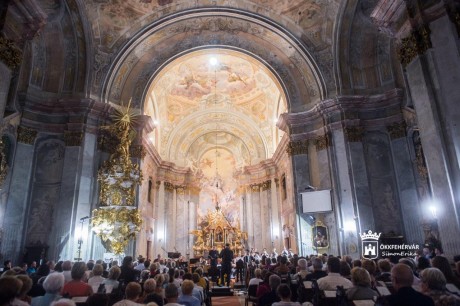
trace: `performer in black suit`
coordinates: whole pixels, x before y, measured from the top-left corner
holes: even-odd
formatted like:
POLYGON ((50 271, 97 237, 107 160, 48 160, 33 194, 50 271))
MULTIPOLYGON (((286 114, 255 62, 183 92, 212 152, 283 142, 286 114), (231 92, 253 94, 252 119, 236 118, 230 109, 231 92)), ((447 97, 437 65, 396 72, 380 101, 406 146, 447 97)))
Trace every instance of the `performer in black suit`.
POLYGON ((209 251, 209 255, 208 256, 210 260, 210 268, 208 272, 208 273, 211 277, 211 280, 215 283, 216 283, 219 276, 219 271, 217 265, 217 260, 219 256, 219 252, 217 250, 215 246, 209 251))
POLYGON ((225 248, 221 251, 220 256, 221 259, 222 257, 221 278, 221 285, 225 284, 224 283, 224 277, 225 273, 227 275, 226 280, 227 287, 228 286, 230 286, 230 282, 232 267, 233 256, 234 256, 233 252, 230 248, 230 244, 226 243, 225 248))

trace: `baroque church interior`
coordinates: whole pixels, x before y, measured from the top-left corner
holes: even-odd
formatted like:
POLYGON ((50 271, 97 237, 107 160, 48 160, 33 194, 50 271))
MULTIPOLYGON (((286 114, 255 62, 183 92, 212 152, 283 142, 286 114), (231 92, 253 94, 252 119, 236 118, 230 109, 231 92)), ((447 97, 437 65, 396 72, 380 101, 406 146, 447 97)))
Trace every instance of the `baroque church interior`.
POLYGON ((0 108, 2 112, 0 216, 0 257, 18 262, 44 257, 55 260, 98 259, 111 250, 112 232, 117 225, 120 253, 151 258, 171 251, 196 258, 213 246, 221 249, 226 242, 237 252, 246 249, 290 249, 301 256, 318 252, 360 258, 363 251, 360 234, 369 231, 381 233, 381 239, 395 239, 411 244, 437 243, 449 257, 460 253, 460 170, 459 166, 460 124, 460 10, 458 1, 446 0, 97 0, 3 0, 0 5, 0 108), (127 164, 136 181, 111 192, 109 201, 103 195, 118 178, 107 176, 107 161, 119 161, 118 170, 127 164), (114 122, 130 128, 119 139, 109 132, 114 122), (136 214, 112 215, 101 213, 121 210, 136 214))

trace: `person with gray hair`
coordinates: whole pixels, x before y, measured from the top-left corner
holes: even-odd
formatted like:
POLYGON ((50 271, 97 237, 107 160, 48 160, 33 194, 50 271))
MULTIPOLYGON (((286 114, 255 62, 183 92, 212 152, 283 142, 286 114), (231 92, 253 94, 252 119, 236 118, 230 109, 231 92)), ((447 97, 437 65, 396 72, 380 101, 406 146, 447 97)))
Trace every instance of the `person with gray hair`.
POLYGON ((262 278, 262 270, 258 268, 254 270, 255 277, 251 279, 250 280, 248 286, 255 285, 259 285, 259 283, 263 281, 262 278))
POLYGON ((62 263, 62 274, 64 275, 65 283, 66 283, 72 280, 71 273, 72 266, 72 262, 67 260, 62 263))
POLYGON ((302 281, 307 276, 308 272, 308 264, 306 259, 304 258, 300 258, 297 263, 298 269, 297 277, 301 279, 302 281))
POLYGON ((154 302, 160 306, 162 306, 164 303, 163 299, 160 295, 156 294, 155 290, 157 286, 156 282, 154 279, 150 278, 151 279, 146 280, 143 287, 144 291, 143 302, 145 304, 152 302, 154 302))
POLYGON ((323 277, 327 276, 327 271, 326 273, 323 269, 323 263, 320 257, 314 257, 312 261, 313 272, 307 275, 304 279, 306 281, 318 280, 319 279, 323 277))
POLYGON ((55 272, 48 275, 45 279, 43 283, 43 287, 46 292, 44 296, 40 296, 32 298, 31 306, 48 306, 54 301, 55 301, 62 297, 60 296, 60 292, 65 282, 65 278, 63 274, 55 272))
POLYGON ((447 282, 445 277, 441 270, 434 268, 425 268, 421 273, 421 279, 422 283, 421 285, 422 293, 429 296, 433 299, 436 306, 440 305, 447 306, 455 306, 460 305, 460 298, 454 295, 447 291, 446 286, 447 282))
POLYGON ((279 302, 280 298, 277 293, 278 286, 281 284, 281 278, 277 275, 270 275, 269 280, 269 284, 271 291, 267 293, 260 297, 259 301, 258 306, 268 306, 272 305, 273 302, 279 302))

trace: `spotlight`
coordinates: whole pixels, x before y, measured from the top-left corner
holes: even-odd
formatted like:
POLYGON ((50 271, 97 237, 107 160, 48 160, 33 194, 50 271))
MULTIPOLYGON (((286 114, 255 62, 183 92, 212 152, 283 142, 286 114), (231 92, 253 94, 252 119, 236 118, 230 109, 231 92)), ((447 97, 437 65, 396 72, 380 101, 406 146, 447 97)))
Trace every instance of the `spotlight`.
POLYGON ((211 57, 209 61, 210 65, 212 66, 216 66, 218 64, 218 60, 214 57, 211 57))

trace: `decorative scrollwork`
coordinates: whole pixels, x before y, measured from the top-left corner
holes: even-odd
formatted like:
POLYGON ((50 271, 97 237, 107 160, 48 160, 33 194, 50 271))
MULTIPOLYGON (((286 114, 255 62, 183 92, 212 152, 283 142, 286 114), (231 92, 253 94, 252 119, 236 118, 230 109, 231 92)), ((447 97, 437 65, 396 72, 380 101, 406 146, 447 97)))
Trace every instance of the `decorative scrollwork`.
POLYGON ((387 126, 387 129, 390 135, 391 139, 396 139, 401 138, 406 136, 406 126, 405 122, 398 122, 400 123, 395 123, 389 126, 387 126))
POLYGON ((13 70, 13 69, 17 68, 21 64, 22 58, 22 51, 17 48, 14 44, 14 41, 5 38, 1 36, 0 37, 0 61, 4 62, 9 68, 13 70))
POLYGON ((344 129, 345 134, 346 138, 347 138, 348 142, 361 142, 364 134, 364 128, 362 127, 348 127, 344 129))
POLYGON ((134 145, 130 147, 130 153, 132 157, 137 158, 143 159, 146 155, 146 151, 144 147, 141 145, 134 145))
POLYGON ((64 134, 64 141, 66 146, 81 146, 83 139, 83 132, 77 132, 65 131, 64 134))
POLYGON ((287 152, 289 156, 304 154, 308 154, 308 140, 303 140, 305 141, 293 141, 289 142, 288 147, 287 145, 286 152, 287 152))
POLYGON ((398 52, 398 55, 401 63, 404 67, 408 65, 417 55, 421 55, 425 53, 429 49, 432 47, 430 36, 430 28, 426 25, 422 25, 419 29, 415 30, 407 37, 402 39, 398 52))
POLYGON ((268 181, 265 181, 262 183, 261 184, 262 191, 265 191, 271 189, 271 180, 266 180, 268 181))
POLYGON ((31 128, 26 127, 22 126, 19 126, 18 129, 18 136, 17 138, 18 142, 19 142, 31 145, 34 143, 38 133, 37 131, 31 128))
POLYGON ((318 151, 326 149, 331 146, 330 138, 327 136, 329 135, 323 135, 318 137, 314 140, 315 142, 316 150, 318 151))

